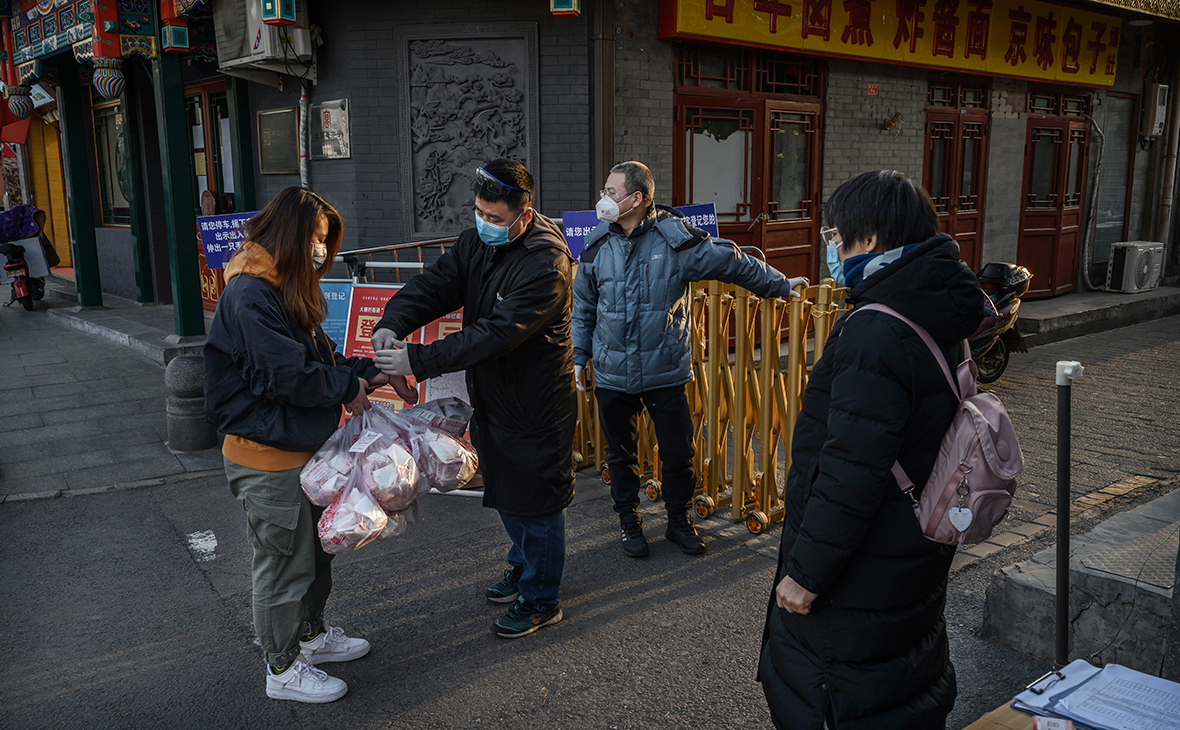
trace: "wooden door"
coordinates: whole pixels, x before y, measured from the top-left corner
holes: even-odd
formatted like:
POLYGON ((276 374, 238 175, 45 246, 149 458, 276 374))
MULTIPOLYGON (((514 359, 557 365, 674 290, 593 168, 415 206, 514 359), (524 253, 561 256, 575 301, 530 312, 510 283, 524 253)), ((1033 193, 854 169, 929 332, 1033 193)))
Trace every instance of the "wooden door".
POLYGON ((940 231, 950 234, 959 243, 961 259, 976 271, 981 267, 980 259, 988 137, 988 118, 986 113, 931 112, 927 116, 924 186, 930 194, 939 218, 940 231))
POLYGON ((720 236, 732 240, 740 246, 758 246, 761 178, 756 160, 761 159, 760 140, 758 133, 761 111, 760 102, 683 96, 678 99, 676 111, 682 133, 675 141, 675 179, 683 182, 673 193, 675 205, 711 203, 715 205, 720 236))
POLYGON ((817 247, 819 223, 822 217, 820 207, 821 110, 818 104, 766 101, 763 132, 764 168, 762 172, 761 199, 765 202, 758 217, 760 245, 770 265, 789 276, 806 276, 814 280, 818 270, 817 247))
POLYGON ((1026 146, 1021 219, 1017 261, 1034 273, 1028 297, 1047 297, 1072 291, 1076 285, 1082 225, 1082 199, 1084 195, 1089 131, 1087 121, 1045 117, 1030 120, 1026 146))

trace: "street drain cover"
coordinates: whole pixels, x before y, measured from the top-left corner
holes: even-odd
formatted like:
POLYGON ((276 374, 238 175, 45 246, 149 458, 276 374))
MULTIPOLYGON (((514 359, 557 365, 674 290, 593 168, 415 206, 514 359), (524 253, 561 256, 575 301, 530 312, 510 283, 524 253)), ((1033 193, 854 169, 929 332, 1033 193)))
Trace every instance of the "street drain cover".
POLYGON ((1121 544, 1082 559, 1082 564, 1090 568, 1114 574, 1133 580, 1137 577, 1140 582, 1147 583, 1166 589, 1172 589, 1176 576, 1176 557, 1180 544, 1180 531, 1175 530, 1179 522, 1157 531, 1141 535, 1121 544))

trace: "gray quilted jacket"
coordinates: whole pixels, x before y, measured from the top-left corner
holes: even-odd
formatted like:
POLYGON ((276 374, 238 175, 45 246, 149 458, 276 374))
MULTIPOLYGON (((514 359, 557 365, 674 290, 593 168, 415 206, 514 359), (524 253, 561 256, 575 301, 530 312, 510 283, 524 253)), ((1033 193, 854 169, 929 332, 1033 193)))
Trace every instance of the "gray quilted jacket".
POLYGON ((575 364, 583 366, 593 358, 595 386, 633 394, 686 383, 692 380, 689 322, 689 283, 713 279, 736 284, 764 297, 789 295, 789 282, 782 274, 759 260, 742 253, 732 241, 716 238, 688 224, 680 212, 658 205, 628 237, 617 224, 600 223, 587 237, 574 283, 572 322, 575 364))

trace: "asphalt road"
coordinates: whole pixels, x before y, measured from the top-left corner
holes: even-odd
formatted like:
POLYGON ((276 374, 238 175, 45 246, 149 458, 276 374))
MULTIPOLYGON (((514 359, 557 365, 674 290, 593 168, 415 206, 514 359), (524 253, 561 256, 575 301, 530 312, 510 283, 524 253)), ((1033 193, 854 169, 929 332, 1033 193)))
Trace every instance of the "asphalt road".
MULTIPOLYGON (((646 506, 653 555, 641 562, 622 557, 605 486, 589 471, 579 477, 577 498, 568 513, 569 546, 563 595, 566 621, 519 641, 498 640, 489 629, 502 610, 483 600, 483 587, 499 578, 508 544, 496 515, 468 497, 427 496, 427 520, 400 537, 337 559, 328 620, 372 641, 373 654, 358 661, 324 667, 349 682, 350 694, 329 706, 309 706, 266 699, 263 666, 250 623, 249 553, 242 510, 229 494, 222 475, 172 474, 156 487, 0 503, 0 600, 8 628, 0 637, 1 728, 137 728, 164 723, 181 729, 286 726, 316 728, 747 728, 771 726, 753 670, 773 571, 778 530, 757 538, 741 529, 712 534, 705 557, 688 558, 662 540, 664 522, 656 506, 646 506)), ((1089 367, 1075 394, 1077 491, 1093 490, 1130 473, 1166 478, 1178 473, 1176 375, 1167 367, 1180 358, 1180 317, 1045 346, 1015 360, 997 390, 1013 412, 1029 462, 1028 510, 1051 502, 1052 361, 1077 358, 1089 367)), ((984 590, 993 570, 1052 543, 1052 533, 973 564, 953 576, 947 610, 953 657, 959 676, 959 700, 947 727, 960 728, 1005 700, 1046 669, 1043 663, 977 636, 984 590)), ((1168 481, 1096 509, 1078 529, 1172 487, 1168 481)), ((0 348, 11 335, 11 309, 0 311, 0 348)), ((10 477, 0 477, 0 492, 22 492, 10 477)), ((0 463, 9 464, 8 447, 0 447, 0 463)))

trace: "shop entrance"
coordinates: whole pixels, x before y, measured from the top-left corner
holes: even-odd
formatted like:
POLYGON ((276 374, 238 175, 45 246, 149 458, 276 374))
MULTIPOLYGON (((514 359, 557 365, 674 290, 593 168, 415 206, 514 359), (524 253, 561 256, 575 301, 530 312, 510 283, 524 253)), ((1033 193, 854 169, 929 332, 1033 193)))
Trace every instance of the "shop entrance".
POLYGON ((818 273, 818 229, 820 221, 820 168, 823 109, 821 98, 821 63, 780 53, 719 47, 683 46, 679 49, 675 114, 677 132, 674 143, 674 204, 715 203, 720 234, 742 246, 755 246, 763 251, 769 264, 789 276, 806 276, 815 281, 818 273))
POLYGON ((1082 202, 1085 186, 1090 123, 1082 116, 1089 114, 1090 98, 1086 96, 1034 91, 1029 94, 1029 115, 1022 196, 1023 203, 1017 257, 1018 263, 1030 269, 1034 276, 1027 296, 1034 297, 1052 296, 1072 291, 1076 285, 1082 224, 1082 202))
POLYGON ((923 185, 930 194, 939 218, 940 231, 948 233, 959 243, 961 259, 974 271, 979 270, 987 158, 989 89, 984 85, 932 79, 928 93, 928 98, 923 185))

